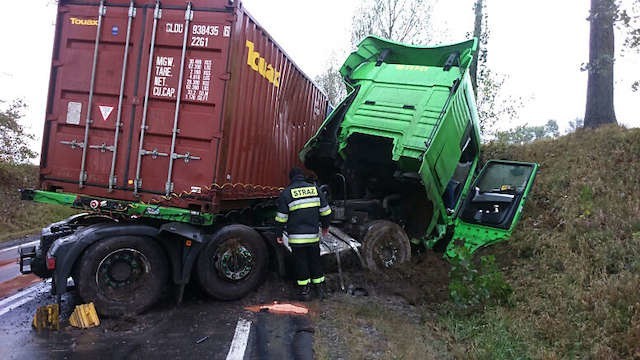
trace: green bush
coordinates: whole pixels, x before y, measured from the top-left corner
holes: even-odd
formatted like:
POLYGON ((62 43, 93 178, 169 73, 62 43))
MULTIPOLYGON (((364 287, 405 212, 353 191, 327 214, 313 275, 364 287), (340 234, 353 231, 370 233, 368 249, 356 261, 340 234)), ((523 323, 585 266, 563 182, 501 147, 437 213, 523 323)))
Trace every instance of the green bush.
POLYGON ((457 251, 457 256, 451 259, 451 264, 449 290, 450 295, 455 305, 460 308, 465 309, 473 309, 490 305, 496 305, 509 304, 510 298, 513 291, 511 287, 506 281, 502 273, 497 267, 494 255, 481 256, 479 263, 472 261, 474 260, 468 249, 461 247, 457 251))

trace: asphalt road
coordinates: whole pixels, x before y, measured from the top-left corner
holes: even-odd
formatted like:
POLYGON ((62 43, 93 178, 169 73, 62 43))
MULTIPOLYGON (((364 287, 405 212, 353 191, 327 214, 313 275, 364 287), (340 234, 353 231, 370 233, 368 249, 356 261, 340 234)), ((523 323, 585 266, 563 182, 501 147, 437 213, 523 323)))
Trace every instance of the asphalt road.
MULTIPOLYGON (((25 245, 18 244, 14 244, 16 245, 7 246, 0 249, 0 283, 1 283, 14 278, 20 275, 19 268, 17 265, 18 253, 18 248, 25 245)), ((27 238, 25 244, 31 244, 35 245, 37 243, 30 238, 27 238)))
POLYGON ((29 237, 17 242, 5 243, 3 248, 0 249, 0 299, 1 299, 14 294, 22 289, 40 281, 35 275, 22 275, 19 270, 18 259, 18 250, 19 246, 34 245, 37 243, 34 237, 29 237))
MULTIPOLYGON (((101 319, 100 326, 89 329, 78 329, 69 325, 68 319, 74 308, 81 300, 72 291, 62 296, 61 327, 60 331, 34 330, 31 323, 37 307, 54 303, 55 299, 49 294, 50 284, 35 278, 36 283, 20 289, 14 287, 12 295, 0 296, 0 359, 140 359, 155 358, 178 359, 294 359, 294 343, 310 350, 313 325, 306 316, 280 315, 261 312, 255 313, 244 308, 252 305, 271 303, 275 300, 286 300, 290 291, 289 283, 272 274, 258 290, 240 301, 222 302, 209 299, 194 286, 187 288, 183 303, 176 305, 170 294, 150 310, 139 316, 117 319, 101 319)), ((0 286, 25 276, 4 280, 16 273, 16 262, 4 260, 5 264, 0 272, 0 286)), ((16 249, 0 252, 2 258, 16 249)))

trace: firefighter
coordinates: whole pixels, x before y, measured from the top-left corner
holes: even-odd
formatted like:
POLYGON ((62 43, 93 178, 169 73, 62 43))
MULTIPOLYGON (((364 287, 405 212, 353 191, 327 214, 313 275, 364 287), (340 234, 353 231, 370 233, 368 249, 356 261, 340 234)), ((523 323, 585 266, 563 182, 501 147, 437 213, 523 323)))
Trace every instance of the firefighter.
POLYGON ((292 251, 294 260, 299 301, 310 301, 310 284, 313 284, 320 299, 325 298, 323 269, 321 263, 319 242, 321 229, 322 235, 327 235, 328 231, 331 209, 327 202, 325 195, 314 185, 305 181, 304 172, 299 168, 295 167, 289 172, 290 185, 284 189, 277 201, 278 211, 275 218, 277 225, 277 243, 283 244, 283 232, 286 230, 289 245, 292 251))

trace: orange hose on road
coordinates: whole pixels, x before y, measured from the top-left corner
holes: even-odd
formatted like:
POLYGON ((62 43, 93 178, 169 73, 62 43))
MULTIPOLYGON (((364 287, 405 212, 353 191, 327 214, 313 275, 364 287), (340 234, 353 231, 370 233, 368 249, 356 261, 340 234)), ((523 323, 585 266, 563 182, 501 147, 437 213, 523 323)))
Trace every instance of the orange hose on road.
POLYGON ((302 305, 289 303, 278 303, 276 302, 272 304, 257 305, 245 307, 245 309, 253 312, 257 312, 266 311, 270 313, 278 314, 293 315, 304 315, 308 314, 309 310, 308 308, 302 305))

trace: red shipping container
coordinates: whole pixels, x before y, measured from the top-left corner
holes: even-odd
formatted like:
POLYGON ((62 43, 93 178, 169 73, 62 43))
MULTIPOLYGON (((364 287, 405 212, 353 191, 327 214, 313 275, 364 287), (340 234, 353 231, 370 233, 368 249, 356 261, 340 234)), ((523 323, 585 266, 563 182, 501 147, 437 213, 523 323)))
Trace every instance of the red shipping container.
POLYGON ((286 185, 288 168, 298 163, 297 153, 318 128, 327 113, 328 99, 245 10, 240 2, 231 0, 155 1, 59 1, 40 169, 41 187, 46 190, 54 190, 122 200, 154 202, 202 211, 212 211, 243 206, 250 200, 277 196, 281 187, 286 185))

